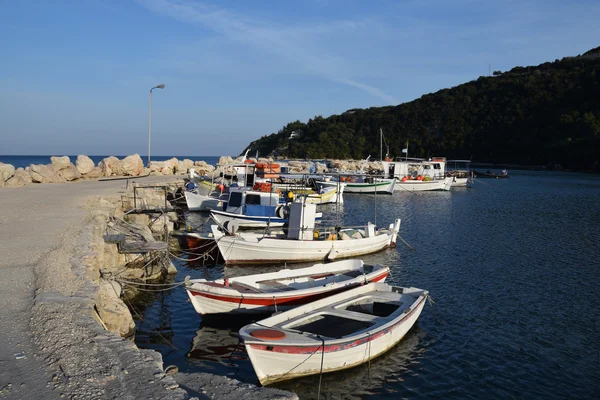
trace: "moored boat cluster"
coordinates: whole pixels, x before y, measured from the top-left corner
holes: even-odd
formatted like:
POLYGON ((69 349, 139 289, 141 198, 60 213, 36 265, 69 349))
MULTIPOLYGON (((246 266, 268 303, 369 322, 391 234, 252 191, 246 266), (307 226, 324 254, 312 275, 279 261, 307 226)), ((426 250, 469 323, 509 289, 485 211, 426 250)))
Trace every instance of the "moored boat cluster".
POLYGON ((189 231, 184 234, 190 250, 203 254, 211 240, 219 253, 214 257, 228 264, 248 266, 256 264, 284 265, 274 272, 216 279, 185 279, 185 289, 196 312, 203 316, 214 314, 263 314, 266 318, 241 328, 239 334, 260 383, 264 385, 299 377, 337 371, 366 363, 398 344, 419 318, 429 294, 426 290, 385 284, 390 267, 379 265, 367 265, 356 257, 395 247, 400 227, 400 218, 388 222, 390 226, 378 227, 368 221, 362 226, 325 226, 320 221, 327 209, 317 212, 317 207, 330 202, 342 204, 344 194, 393 194, 395 190, 450 190, 454 183, 467 185, 468 174, 447 174, 445 158, 378 162, 368 174, 364 162, 358 163, 355 172, 336 170, 330 163, 322 173, 309 164, 307 172, 290 172, 289 164, 242 159, 232 164, 217 178, 192 172, 182 192, 189 210, 209 212, 213 222, 209 232, 189 231), (288 269, 285 265, 296 262, 319 262, 307 268, 288 269))

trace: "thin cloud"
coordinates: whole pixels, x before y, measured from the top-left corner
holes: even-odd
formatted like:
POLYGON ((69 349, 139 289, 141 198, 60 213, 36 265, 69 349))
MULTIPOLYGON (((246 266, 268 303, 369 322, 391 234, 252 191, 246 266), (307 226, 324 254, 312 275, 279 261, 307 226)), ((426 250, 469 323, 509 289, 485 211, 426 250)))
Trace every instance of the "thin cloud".
POLYGON ((351 21, 334 21, 325 25, 318 25, 311 27, 285 27, 273 28, 274 24, 239 16, 227 10, 209 6, 203 3, 184 0, 137 0, 141 4, 156 14, 165 15, 180 21, 202 25, 226 37, 230 40, 251 45, 295 63, 301 63, 306 71, 334 82, 357 88, 390 104, 399 104, 398 100, 380 89, 352 79, 348 71, 348 60, 319 52, 313 42, 306 37, 310 35, 324 35, 335 30, 350 31, 361 28, 362 24, 351 21))

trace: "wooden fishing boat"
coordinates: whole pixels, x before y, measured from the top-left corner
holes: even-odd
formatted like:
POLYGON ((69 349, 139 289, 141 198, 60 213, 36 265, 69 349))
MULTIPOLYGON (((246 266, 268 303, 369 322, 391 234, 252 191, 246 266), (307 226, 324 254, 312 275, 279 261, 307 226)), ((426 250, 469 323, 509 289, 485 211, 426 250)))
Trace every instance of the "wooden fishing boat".
POLYGON ((400 341, 413 326, 422 312, 428 293, 423 289, 395 287, 382 283, 370 283, 272 316, 241 328, 239 332, 260 383, 265 385, 298 377, 347 369, 367 362, 388 351, 400 341))
POLYGON ((303 304, 370 282, 383 282, 389 273, 389 268, 381 265, 365 265, 362 260, 353 259, 334 262, 327 264, 316 264, 310 267, 298 269, 283 269, 276 272, 221 279, 210 281, 203 279, 186 280, 185 288, 193 306, 198 314, 235 313, 244 314, 278 312, 303 304))
POLYGON ((332 261, 336 259, 347 258, 374 253, 395 245, 401 219, 397 220, 387 228, 376 229, 373 224, 368 223, 365 229, 346 228, 331 232, 324 231, 322 235, 314 229, 314 224, 312 229, 290 229, 287 234, 247 232, 238 232, 234 229, 230 233, 215 225, 211 226, 212 232, 224 261, 229 264, 267 264, 281 262, 332 261))
POLYGON ((395 188, 397 192, 408 191, 446 191, 450 190, 453 180, 451 177, 446 177, 446 161, 445 157, 434 157, 427 160, 416 158, 409 158, 399 158, 395 161, 383 161, 382 163, 384 176, 391 178, 396 178, 397 182, 395 188))

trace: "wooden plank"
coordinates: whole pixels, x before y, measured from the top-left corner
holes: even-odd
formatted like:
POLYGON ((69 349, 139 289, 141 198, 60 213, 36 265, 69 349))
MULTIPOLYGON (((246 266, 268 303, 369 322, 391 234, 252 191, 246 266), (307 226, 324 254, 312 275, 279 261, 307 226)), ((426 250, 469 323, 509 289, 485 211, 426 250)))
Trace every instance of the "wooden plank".
POLYGON ((123 243, 125 240, 125 235, 123 234, 108 234, 103 236, 105 243, 109 243, 116 244, 123 243))
POLYGON ((147 253, 153 251, 166 251, 168 247, 168 243, 158 241, 156 242, 137 241, 133 242, 124 242, 119 245, 119 253, 147 253))

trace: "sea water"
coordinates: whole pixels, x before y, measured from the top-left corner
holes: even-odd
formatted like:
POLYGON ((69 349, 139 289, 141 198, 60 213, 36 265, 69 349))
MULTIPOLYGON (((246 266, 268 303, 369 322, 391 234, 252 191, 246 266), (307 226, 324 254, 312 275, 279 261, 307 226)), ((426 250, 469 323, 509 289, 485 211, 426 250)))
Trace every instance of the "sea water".
MULTIPOLYGON (((366 263, 382 263, 391 266, 390 284, 428 289, 434 303, 426 305, 416 325, 396 347, 372 362, 349 370, 322 375, 321 397, 329 399, 432 399, 484 399, 598 399, 600 389, 600 176, 573 173, 510 171, 510 180, 477 180, 472 189, 462 188, 448 192, 397 192, 392 195, 344 194, 344 204, 337 215, 335 205, 319 207, 333 223, 338 216, 346 225, 366 224, 367 220, 385 227, 398 217, 402 219, 397 247, 363 258, 366 263)), ((138 315, 136 341, 139 347, 154 349, 162 353, 165 365, 177 365, 182 372, 202 371, 224 375, 249 383, 258 382, 246 353, 238 341, 237 330, 248 321, 219 317, 204 320, 196 314, 183 288, 179 287, 171 291, 144 294, 132 305, 138 315)), ((175 262, 179 270, 176 281, 182 281, 185 277, 213 279, 272 270, 267 267, 226 267, 180 253, 175 262)), ((277 383, 274 387, 294 391, 303 399, 316 398, 319 375, 277 383)), ((186 217, 189 223, 205 230, 209 224, 205 216, 191 214, 186 217)))

